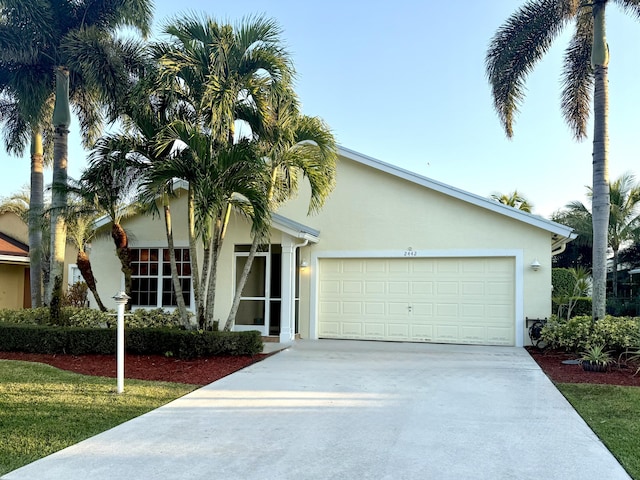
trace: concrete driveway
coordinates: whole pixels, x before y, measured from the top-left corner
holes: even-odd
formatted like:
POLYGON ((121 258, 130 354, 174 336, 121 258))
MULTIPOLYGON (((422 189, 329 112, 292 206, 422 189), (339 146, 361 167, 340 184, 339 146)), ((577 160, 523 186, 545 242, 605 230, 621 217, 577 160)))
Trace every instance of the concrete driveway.
POLYGON ((298 342, 287 350, 118 427, 6 475, 5 480, 62 479, 67 480, 288 479, 563 479, 628 479, 627 474, 522 348, 514 348, 319 340, 298 342))

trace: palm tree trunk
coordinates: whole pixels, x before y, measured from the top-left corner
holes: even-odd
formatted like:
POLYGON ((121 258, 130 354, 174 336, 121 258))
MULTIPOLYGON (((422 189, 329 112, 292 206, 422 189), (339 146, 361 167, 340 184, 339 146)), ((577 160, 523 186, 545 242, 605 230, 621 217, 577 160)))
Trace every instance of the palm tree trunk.
POLYGON ((196 317, 199 327, 201 322, 202 308, 201 300, 202 296, 200 290, 201 281, 200 281, 202 273, 200 271, 198 267, 197 242, 195 231, 195 219, 194 221, 195 210, 194 193, 190 184, 188 190, 188 226, 189 244, 191 268, 192 285, 193 285, 196 314, 196 317))
POLYGON ((54 134, 54 157, 52 191, 51 230, 51 258, 50 277, 48 285, 50 293, 48 297, 49 302, 58 305, 62 294, 62 286, 66 241, 66 227, 63 215, 67 202, 67 196, 66 192, 67 180, 68 129, 70 122, 69 97, 69 70, 59 66, 56 70, 56 96, 53 116, 54 134))
POLYGON ((42 262, 43 258, 42 233, 42 225, 44 208, 43 187, 43 170, 44 160, 42 141, 42 134, 34 130, 32 134, 31 143, 31 165, 30 198, 28 222, 29 240, 31 308, 42 307, 42 290, 43 286, 42 277, 42 262))
POLYGON ((211 256, 211 240, 204 240, 203 253, 203 262, 202 271, 200 279, 200 288, 197 311, 198 311, 198 324, 201 329, 205 328, 207 323, 207 287, 209 283, 209 279, 211 274, 210 270, 211 256))
POLYGON ((88 256, 85 251, 79 250, 77 254, 76 263, 88 287, 92 293, 97 303, 99 308, 102 312, 106 312, 107 309, 102 302, 97 290, 95 277, 92 271, 92 267, 88 256))
POLYGON ((606 43, 605 28, 605 3, 601 2, 594 5, 594 39, 592 53, 592 63, 594 67, 594 117, 592 206, 593 232, 593 268, 592 313, 594 322, 604 317, 606 312, 606 287, 608 232, 610 208, 608 169, 608 48, 606 43))
POLYGON ((172 225, 171 214, 168 195, 165 191, 163 194, 163 206, 165 222, 165 227, 169 253, 172 282, 181 323, 185 328, 189 328, 189 321, 177 268, 174 243, 172 231, 172 225))
POLYGON ((259 244, 258 236, 254 235, 249 253, 235 291, 234 299, 228 317, 224 326, 224 331, 230 331, 233 327, 241 299, 242 293, 250 272, 259 244))
MULTIPOLYGON (((121 264, 121 270, 124 276, 124 287, 126 295, 131 295, 132 287, 132 272, 130 252, 128 245, 128 237, 121 225, 114 222, 112 228, 111 235, 115 245, 117 255, 121 264)), ((131 309, 131 303, 127 303, 125 306, 126 311, 131 309)))
POLYGON ((207 288, 206 313, 206 317, 209 324, 212 324, 215 304, 215 300, 217 279, 217 270, 219 258, 230 216, 231 210, 231 204, 228 203, 221 209, 222 215, 214 220, 214 231, 212 236, 211 259, 211 270, 209 276, 207 288))

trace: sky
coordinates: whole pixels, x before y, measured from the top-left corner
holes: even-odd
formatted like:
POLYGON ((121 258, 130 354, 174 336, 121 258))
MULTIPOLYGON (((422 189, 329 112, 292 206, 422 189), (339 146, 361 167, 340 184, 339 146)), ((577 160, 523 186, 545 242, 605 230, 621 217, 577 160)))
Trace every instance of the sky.
MULTIPOLYGON (((496 115, 485 74, 484 59, 489 41, 497 29, 523 2, 508 0, 437 2, 420 0, 295 2, 291 0, 245 0, 241 2, 183 1, 155 0, 154 31, 158 32, 172 18, 189 13, 207 14, 219 20, 236 23, 244 17, 261 14, 276 20, 283 29, 283 39, 292 56, 297 73, 296 88, 305 114, 324 118, 341 146, 481 196, 518 191, 534 205, 533 213, 547 217, 573 200, 587 201, 587 186, 591 184, 592 126, 587 139, 576 143, 560 112, 560 79, 563 53, 571 34, 570 26, 527 79, 527 95, 515 123, 513 139, 507 139, 496 115)), ((610 49, 609 79, 610 159, 609 175, 612 180, 627 172, 639 175, 640 136, 633 113, 640 107, 640 89, 636 87, 640 72, 636 46, 640 35, 640 23, 623 13, 611 2, 608 8, 607 38, 610 49)), ((29 158, 12 158, 0 150, 3 174, 0 178, 0 196, 10 195, 29 183, 29 158)), ((77 121, 70 125, 69 175, 77 179, 86 164, 87 153, 81 149, 77 121)), ((52 181, 48 171, 44 182, 52 181)))

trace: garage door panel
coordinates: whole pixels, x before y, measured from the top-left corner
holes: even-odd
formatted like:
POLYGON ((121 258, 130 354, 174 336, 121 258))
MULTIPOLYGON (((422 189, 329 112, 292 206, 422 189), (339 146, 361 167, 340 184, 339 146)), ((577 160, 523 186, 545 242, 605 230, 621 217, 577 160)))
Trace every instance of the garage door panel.
POLYGON ((421 282, 411 281, 411 292, 412 296, 419 296, 417 295, 428 296, 433 295, 433 282, 421 282))
POLYGON ((339 294, 341 286, 339 280, 322 280, 319 285, 319 289, 321 297, 328 294, 339 294))
POLYGON ((363 293, 363 286, 362 282, 357 281, 343 281, 342 284, 342 293, 347 294, 359 294, 363 293))
POLYGON ((405 324, 388 324, 386 334, 387 338, 395 340, 409 340, 409 325, 405 324))
POLYGON ((401 282, 392 281, 388 283, 388 293, 391 295, 401 295, 405 296, 409 294, 410 290, 410 286, 409 282, 405 281, 401 282))
POLYGON ((380 323, 368 322, 364 324, 364 329, 365 337, 369 339, 384 339, 386 335, 386 327, 385 323, 380 322, 380 323))
POLYGON ((462 284, 462 295, 466 296, 473 295, 485 295, 486 283, 478 281, 476 282, 471 282, 463 281, 462 284))
POLYGON ((409 303, 407 302, 397 303, 399 302, 388 302, 388 315, 393 316, 397 316, 399 315, 404 316, 408 316, 409 312, 409 303))
POLYGON ((342 313, 349 315, 361 315, 363 312, 362 302, 342 302, 342 313))
POLYGON ((336 314, 340 314, 341 310, 341 302, 337 301, 322 301, 319 305, 319 313, 326 319, 329 315, 336 314))
POLYGON ((444 258, 438 259, 405 258, 401 259, 321 259, 320 264, 319 295, 319 337, 337 338, 507 345, 513 345, 515 333, 514 262, 513 258, 444 258))
POLYGON ((368 295, 379 295, 385 293, 385 281, 365 281, 365 293, 368 295))
POLYGON ((415 341, 424 342, 429 342, 433 341, 433 325, 411 325, 411 340, 415 341))
POLYGON ((365 313, 367 316, 386 315, 385 303, 383 302, 365 302, 365 313))

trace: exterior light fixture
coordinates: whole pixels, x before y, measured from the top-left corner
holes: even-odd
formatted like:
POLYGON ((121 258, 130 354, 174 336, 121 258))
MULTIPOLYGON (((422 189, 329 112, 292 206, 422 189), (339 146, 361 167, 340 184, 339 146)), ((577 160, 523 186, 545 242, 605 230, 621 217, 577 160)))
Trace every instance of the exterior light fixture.
POLYGON ((541 267, 541 266, 540 262, 536 258, 530 265, 533 271, 538 271, 541 267))
POLYGON ((308 262, 306 260, 302 260, 300 264, 300 268, 302 269, 306 269, 308 266, 308 262))

